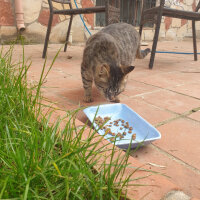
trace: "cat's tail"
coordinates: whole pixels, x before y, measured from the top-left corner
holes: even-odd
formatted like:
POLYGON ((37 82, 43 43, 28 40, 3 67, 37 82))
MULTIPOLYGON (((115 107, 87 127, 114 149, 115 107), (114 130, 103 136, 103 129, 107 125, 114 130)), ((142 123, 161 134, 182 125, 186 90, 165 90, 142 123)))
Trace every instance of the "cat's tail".
POLYGON ((150 48, 146 48, 145 50, 141 51, 140 46, 137 51, 136 58, 141 59, 143 59, 145 57, 151 52, 150 48))

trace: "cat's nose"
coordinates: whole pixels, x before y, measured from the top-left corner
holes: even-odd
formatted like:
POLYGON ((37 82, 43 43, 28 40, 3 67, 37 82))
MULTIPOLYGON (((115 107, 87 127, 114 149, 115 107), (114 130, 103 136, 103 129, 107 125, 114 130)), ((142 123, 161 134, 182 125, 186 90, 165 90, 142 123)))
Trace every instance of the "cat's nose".
POLYGON ((110 95, 109 98, 110 101, 112 101, 116 98, 115 97, 114 95, 110 95))

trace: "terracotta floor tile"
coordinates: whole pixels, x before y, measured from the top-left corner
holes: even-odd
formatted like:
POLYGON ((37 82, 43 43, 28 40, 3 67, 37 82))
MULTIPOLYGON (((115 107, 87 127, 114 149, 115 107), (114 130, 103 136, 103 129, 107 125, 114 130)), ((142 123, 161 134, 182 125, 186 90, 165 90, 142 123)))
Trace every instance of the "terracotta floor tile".
POLYGON ((155 170, 153 171, 159 172, 166 175, 170 177, 170 180, 184 190, 188 195, 193 196, 200 198, 200 184, 199 186, 200 178, 200 173, 196 172, 189 167, 187 167, 166 154, 161 152, 160 150, 156 148, 151 145, 147 145, 147 146, 141 148, 136 151, 135 153, 133 150, 131 155, 143 163, 146 163, 150 170, 155 170), (151 164, 147 163, 152 163, 152 166, 151 164))
POLYGON ((44 85, 44 87, 51 87, 55 88, 56 91, 56 88, 62 88, 64 90, 71 90, 76 88, 80 89, 79 88, 83 90, 82 81, 80 79, 76 79, 76 78, 70 76, 66 76, 60 75, 61 76, 56 76, 56 77, 52 79, 52 78, 48 76, 46 81, 44 85))
POLYGON ((150 94, 146 94, 141 97, 137 97, 149 103, 150 104, 178 113, 183 113, 192 109, 200 106, 200 100, 195 99, 190 97, 175 93, 170 91, 163 90, 161 91, 157 91, 150 94))
POLYGON ((195 80, 199 80, 199 74, 195 73, 194 74, 190 73, 183 73, 175 71, 171 71, 173 72, 169 72, 152 74, 148 76, 140 77, 136 77, 132 79, 134 79, 141 82, 155 86, 163 88, 169 88, 174 87, 185 84, 185 83, 189 83, 194 81, 195 80))
POLYGON ((200 121, 200 110, 196 112, 195 112, 188 116, 189 117, 195 120, 200 121))
MULTIPOLYGON (((197 82, 193 82, 195 83, 190 83, 186 84, 188 83, 178 86, 176 86, 169 89, 175 91, 176 91, 176 92, 188 95, 194 97, 199 98, 200 100, 200 81, 199 83, 197 82)), ((200 80, 200 77, 199 78, 200 80)))
POLYGON ((128 97, 132 97, 138 95, 140 95, 144 93, 148 93, 154 91, 159 90, 159 89, 150 85, 149 85, 135 81, 130 79, 130 80, 127 81, 127 84, 125 90, 122 94, 128 96, 128 97))
POLYGON ((184 162, 200 170, 200 155, 199 157, 200 147, 199 143, 200 135, 200 123, 192 120, 181 118, 168 123, 158 128, 162 136, 162 139, 153 143, 160 148, 163 149, 174 156, 178 158, 184 162))
POLYGON ((59 93, 53 92, 51 92, 46 90, 44 91, 43 92, 43 97, 59 107, 67 111, 68 110, 73 110, 79 108, 79 105, 75 104, 72 102, 67 101, 64 97, 59 96, 59 93))
POLYGON ((149 104, 141 100, 135 99, 127 99, 129 100, 125 100, 121 102, 124 103, 134 110, 136 112, 142 117, 152 124, 154 125, 158 123, 169 119, 175 117, 175 115, 169 112, 163 110, 155 106, 149 104))
POLYGON ((110 103, 110 102, 105 99, 98 91, 96 88, 97 87, 93 87, 92 93, 93 99, 94 101, 90 103, 85 103, 83 100, 84 92, 83 88, 76 88, 69 90, 63 90, 59 95, 64 97, 65 98, 70 102, 72 102, 76 104, 80 104, 82 106, 90 106, 94 105, 110 103))

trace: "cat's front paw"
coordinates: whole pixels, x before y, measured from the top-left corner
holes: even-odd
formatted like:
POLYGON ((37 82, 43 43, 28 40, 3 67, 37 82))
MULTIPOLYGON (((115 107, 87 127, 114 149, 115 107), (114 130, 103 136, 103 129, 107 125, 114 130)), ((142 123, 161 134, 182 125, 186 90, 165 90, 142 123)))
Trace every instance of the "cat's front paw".
POLYGON ((84 100, 83 98, 84 102, 89 103, 93 101, 92 97, 90 96, 84 96, 84 100))

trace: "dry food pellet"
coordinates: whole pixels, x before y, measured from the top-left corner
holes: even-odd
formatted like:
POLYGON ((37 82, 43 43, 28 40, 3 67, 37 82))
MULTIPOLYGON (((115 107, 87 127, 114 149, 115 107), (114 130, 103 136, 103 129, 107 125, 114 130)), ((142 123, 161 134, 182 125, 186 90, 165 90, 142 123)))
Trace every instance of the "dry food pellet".
POLYGON ((116 136, 121 138, 120 139, 124 138, 124 137, 120 132, 119 135, 116 136))
MULTIPOLYGON (((112 132, 110 128, 111 126, 112 128, 112 125, 116 126, 120 128, 120 130, 124 130, 122 129, 124 128, 128 129, 128 133, 131 134, 133 129, 134 128, 130 126, 129 123, 122 119, 117 119, 113 121, 110 121, 108 125, 103 126, 103 124, 104 124, 110 120, 111 118, 106 116, 106 117, 103 118, 99 116, 94 119, 96 120, 94 120, 97 125, 100 126, 100 129, 105 131, 105 134, 110 134, 108 135, 116 136, 121 139, 125 137, 127 133, 126 132, 120 133, 121 132, 116 133, 112 132)), ((136 137, 136 134, 133 134, 132 137, 133 141, 136 137)), ((112 139, 111 137, 111 141, 114 141, 115 140, 114 136, 112 139)))
POLYGON ((109 135, 112 135, 112 132, 108 132, 109 135))
POLYGON ((121 133, 119 133, 118 132, 117 137, 121 137, 121 133))
POLYGON ((133 134, 132 137, 133 140, 137 139, 136 138, 136 134, 133 134))
POLYGON ((111 140, 109 141, 114 142, 115 140, 115 138, 113 137, 109 139, 111 140))

